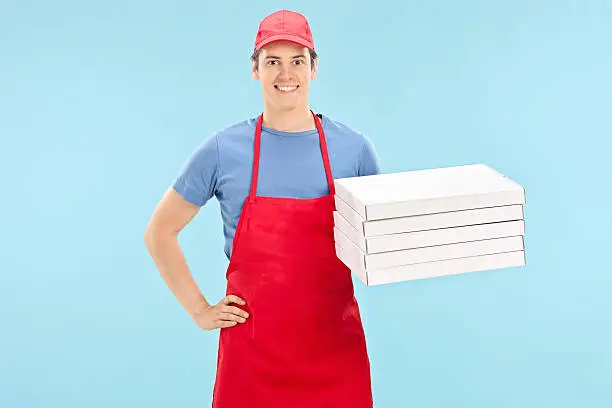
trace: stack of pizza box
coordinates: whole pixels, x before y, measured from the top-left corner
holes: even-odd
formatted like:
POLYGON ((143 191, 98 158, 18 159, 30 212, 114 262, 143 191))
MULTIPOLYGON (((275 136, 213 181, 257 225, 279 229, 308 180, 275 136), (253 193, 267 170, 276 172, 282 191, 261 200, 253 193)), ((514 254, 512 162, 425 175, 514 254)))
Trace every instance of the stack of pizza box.
POLYGON ((337 256, 362 281, 369 286, 419 279, 522 266, 526 264, 524 240, 525 228, 524 214, 525 192, 523 187, 487 165, 474 164, 460 166, 336 179, 335 186, 334 236, 337 256))

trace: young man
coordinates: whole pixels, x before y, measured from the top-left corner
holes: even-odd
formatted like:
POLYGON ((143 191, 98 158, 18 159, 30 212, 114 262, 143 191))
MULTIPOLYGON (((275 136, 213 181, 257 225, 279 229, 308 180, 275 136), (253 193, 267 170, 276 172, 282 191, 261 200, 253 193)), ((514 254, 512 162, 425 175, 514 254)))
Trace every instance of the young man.
POLYGON ((186 162, 173 184, 163 197, 150 222, 145 238, 149 250, 166 283, 197 324, 204 330, 221 329, 213 404, 214 408, 261 407, 269 408, 332 407, 371 408, 372 404, 369 360, 358 306, 354 297, 350 270, 339 261, 335 254, 333 230, 334 191, 333 178, 353 177, 380 173, 377 158, 370 140, 341 123, 311 111, 308 101, 309 82, 317 76, 317 56, 306 17, 294 12, 282 10, 266 17, 260 24, 256 39, 252 65, 252 77, 261 82, 264 105, 262 114, 234 125, 206 139, 186 162), (219 200, 224 224, 225 252, 229 260, 226 297, 214 306, 208 303, 192 278, 176 236, 195 216, 200 208, 214 196, 219 200))

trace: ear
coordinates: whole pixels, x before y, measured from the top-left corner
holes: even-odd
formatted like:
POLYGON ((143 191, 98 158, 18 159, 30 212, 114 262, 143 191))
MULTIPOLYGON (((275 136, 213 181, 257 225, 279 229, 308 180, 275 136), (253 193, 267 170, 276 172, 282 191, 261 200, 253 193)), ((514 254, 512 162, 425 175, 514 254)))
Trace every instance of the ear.
POLYGON ((311 80, 316 80, 318 75, 318 58, 314 60, 314 63, 311 72, 311 80))
POLYGON ((257 70, 257 61, 253 61, 252 64, 252 76, 253 80, 259 80, 259 74, 257 70))

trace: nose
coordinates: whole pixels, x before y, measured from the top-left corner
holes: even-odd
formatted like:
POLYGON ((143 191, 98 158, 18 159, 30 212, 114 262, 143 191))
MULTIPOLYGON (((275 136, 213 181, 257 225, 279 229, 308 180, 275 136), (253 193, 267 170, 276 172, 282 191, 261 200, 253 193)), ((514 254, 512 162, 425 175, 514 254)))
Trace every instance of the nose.
POLYGON ((290 64, 279 64, 279 77, 287 79, 290 75, 290 64))

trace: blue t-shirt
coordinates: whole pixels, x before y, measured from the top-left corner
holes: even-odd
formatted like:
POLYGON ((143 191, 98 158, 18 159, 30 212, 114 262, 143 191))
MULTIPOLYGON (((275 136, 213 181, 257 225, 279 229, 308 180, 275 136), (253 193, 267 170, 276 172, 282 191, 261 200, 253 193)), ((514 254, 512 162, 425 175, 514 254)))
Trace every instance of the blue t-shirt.
MULTIPOLYGON (((255 128, 257 116, 241 122, 207 137, 185 162, 172 186, 186 201, 201 207, 214 196, 220 204, 225 240, 224 253, 230 259, 233 239, 244 201, 249 194, 253 161, 255 128)), ((301 132, 282 132, 263 126, 262 131, 257 195, 274 197, 313 198, 329 194, 317 129, 301 132)), ((321 120, 326 139, 333 179, 378 174, 380 169, 376 153, 370 140, 361 133, 323 115, 321 120)))

